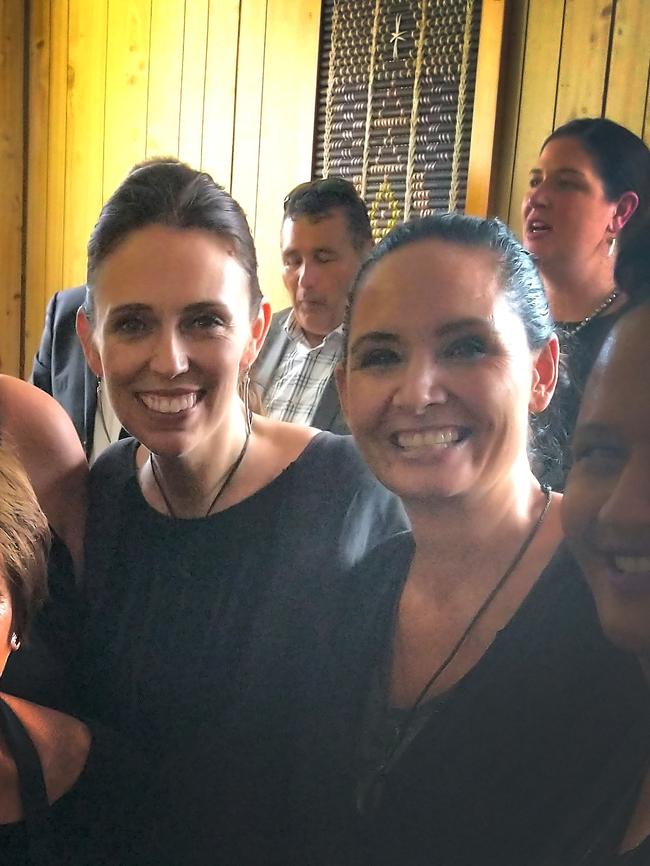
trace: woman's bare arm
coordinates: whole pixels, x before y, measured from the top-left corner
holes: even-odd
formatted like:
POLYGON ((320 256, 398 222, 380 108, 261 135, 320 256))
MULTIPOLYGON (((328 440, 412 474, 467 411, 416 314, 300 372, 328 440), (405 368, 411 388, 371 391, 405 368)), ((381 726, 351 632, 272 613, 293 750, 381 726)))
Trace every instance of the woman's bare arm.
POLYGON ((3 445, 13 448, 25 468, 40 504, 51 526, 67 546, 79 571, 82 561, 85 514, 86 486, 88 467, 84 452, 72 422, 62 407, 51 397, 39 389, 19 379, 0 374, 0 427, 3 445))

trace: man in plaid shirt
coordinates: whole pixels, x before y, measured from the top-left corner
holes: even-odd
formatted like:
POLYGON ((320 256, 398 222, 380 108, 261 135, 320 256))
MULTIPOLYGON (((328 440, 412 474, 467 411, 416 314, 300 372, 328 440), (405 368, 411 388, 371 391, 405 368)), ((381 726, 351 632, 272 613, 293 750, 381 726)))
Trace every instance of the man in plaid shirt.
POLYGON ((281 241, 284 281, 293 306, 274 315, 267 339, 250 376, 261 391, 263 404, 268 415, 282 420, 308 424, 337 433, 347 433, 336 390, 334 371, 342 353, 342 323, 349 289, 363 260, 374 244, 366 207, 352 183, 341 178, 333 177, 300 184, 285 197, 281 241))

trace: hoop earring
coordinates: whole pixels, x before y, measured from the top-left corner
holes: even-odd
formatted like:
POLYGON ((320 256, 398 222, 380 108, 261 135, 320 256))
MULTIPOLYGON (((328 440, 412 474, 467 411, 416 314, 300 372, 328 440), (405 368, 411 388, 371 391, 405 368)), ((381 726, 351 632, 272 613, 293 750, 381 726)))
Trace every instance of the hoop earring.
POLYGON ((616 236, 612 236, 608 242, 608 257, 612 257, 614 253, 616 248, 617 242, 616 236))
POLYGON ((10 643, 10 647, 13 652, 18 651, 21 646, 21 641, 18 636, 16 632, 13 632, 11 636, 10 643))

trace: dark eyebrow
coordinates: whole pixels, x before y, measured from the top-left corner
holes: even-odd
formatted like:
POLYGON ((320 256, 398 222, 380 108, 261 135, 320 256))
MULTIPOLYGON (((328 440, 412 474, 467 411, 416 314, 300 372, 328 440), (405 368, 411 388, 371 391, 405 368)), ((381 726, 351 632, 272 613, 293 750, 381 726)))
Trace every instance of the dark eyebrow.
POLYGON ((139 303, 132 303, 118 306, 111 310, 109 316, 111 318, 119 315, 128 314, 126 313, 134 314, 146 312, 150 312, 152 308, 148 305, 139 303))
MULTIPOLYGON (((575 175, 579 177, 585 177, 583 172, 573 168, 566 166, 568 167, 560 167, 554 170, 555 173, 566 173, 575 175)), ((540 175, 544 172, 539 168, 534 168, 529 171, 530 175, 540 175)))
POLYGON ((395 334, 388 332, 372 331, 364 334, 354 341, 350 347, 349 354, 353 355, 360 351, 366 343, 377 344, 393 344, 399 341, 395 334))
MULTIPOLYGON (((435 331, 435 337, 443 337, 473 328, 480 327, 483 329, 493 330, 492 320, 478 317, 468 317, 458 320, 452 321, 443 325, 435 331)), ((350 349, 351 355, 358 351, 365 343, 380 344, 390 344, 399 342, 399 336, 391 332, 373 331, 363 334, 351 344, 350 349)))

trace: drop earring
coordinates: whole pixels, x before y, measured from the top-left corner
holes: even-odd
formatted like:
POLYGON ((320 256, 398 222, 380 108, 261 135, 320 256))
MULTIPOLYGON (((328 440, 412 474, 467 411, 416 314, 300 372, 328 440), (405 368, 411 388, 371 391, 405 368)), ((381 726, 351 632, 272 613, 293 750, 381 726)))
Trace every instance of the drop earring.
POLYGON ((11 636, 10 643, 10 647, 13 652, 18 651, 21 646, 21 641, 18 636, 16 632, 13 632, 11 636))
POLYGON ((616 249, 617 239, 616 241, 616 236, 612 236, 608 242, 608 257, 612 257, 616 249))

